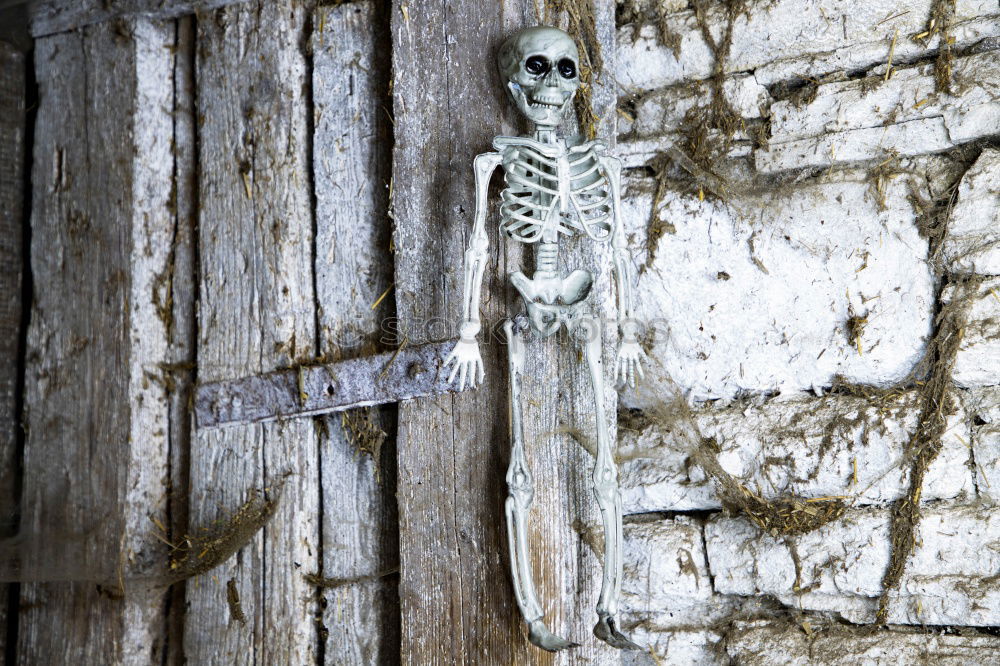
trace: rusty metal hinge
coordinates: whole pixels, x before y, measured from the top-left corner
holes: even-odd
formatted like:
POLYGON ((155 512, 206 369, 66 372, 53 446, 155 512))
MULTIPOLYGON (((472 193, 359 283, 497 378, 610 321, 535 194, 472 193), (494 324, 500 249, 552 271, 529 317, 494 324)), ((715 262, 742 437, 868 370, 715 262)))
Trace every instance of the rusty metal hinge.
POLYGON ((341 411, 352 408, 393 402, 454 391, 445 374, 438 373, 448 353, 454 345, 454 340, 401 348, 395 351, 325 364, 307 365, 239 379, 202 384, 197 389, 195 403, 196 428, 203 429, 232 425, 255 423, 341 411))

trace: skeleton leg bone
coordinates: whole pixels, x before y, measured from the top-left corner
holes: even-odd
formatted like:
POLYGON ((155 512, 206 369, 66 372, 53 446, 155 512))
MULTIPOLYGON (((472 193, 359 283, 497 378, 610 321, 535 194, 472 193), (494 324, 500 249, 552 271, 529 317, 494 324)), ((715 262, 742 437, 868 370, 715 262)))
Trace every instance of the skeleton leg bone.
POLYGON ((532 476, 528 466, 524 447, 520 395, 521 376, 524 368, 524 345, 520 331, 515 329, 515 322, 508 320, 504 327, 507 340, 510 378, 510 426, 512 445, 510 462, 506 477, 509 492, 505 507, 511 570, 516 600, 520 610, 529 627, 529 641, 537 646, 553 652, 578 645, 552 633, 543 622, 543 613, 535 591, 527 539, 528 515, 534 493, 532 476))
POLYGON ((594 491, 602 517, 605 539, 602 588, 597 606, 598 621, 594 628, 595 636, 617 649, 636 650, 642 649, 616 628, 616 615, 621 586, 623 558, 622 506, 616 467, 611 450, 611 443, 604 407, 604 383, 602 363, 602 336, 600 320, 589 315, 579 320, 575 326, 577 335, 581 336, 595 399, 595 416, 597 431, 597 452, 593 476, 594 491))

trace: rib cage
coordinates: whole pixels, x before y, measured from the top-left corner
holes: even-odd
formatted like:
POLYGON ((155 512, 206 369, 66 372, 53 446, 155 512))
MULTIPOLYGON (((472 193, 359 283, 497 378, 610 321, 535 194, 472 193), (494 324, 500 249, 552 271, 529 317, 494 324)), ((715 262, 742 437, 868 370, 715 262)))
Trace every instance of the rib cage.
POLYGON ((606 241, 611 237, 613 212, 610 185, 597 152, 604 144, 591 142, 567 151, 554 146, 548 146, 526 138, 498 137, 494 145, 503 152, 506 187, 502 193, 500 229, 509 237, 520 242, 533 243, 540 241, 555 242, 560 235, 573 236, 582 233, 597 241, 606 241), (566 180, 560 187, 561 178, 566 180))

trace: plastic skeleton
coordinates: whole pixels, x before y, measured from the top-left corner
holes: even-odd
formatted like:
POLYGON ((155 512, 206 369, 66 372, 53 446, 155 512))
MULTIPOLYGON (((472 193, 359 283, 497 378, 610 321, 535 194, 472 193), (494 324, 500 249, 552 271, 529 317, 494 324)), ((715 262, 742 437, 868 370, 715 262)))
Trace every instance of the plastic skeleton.
POLYGON ((551 27, 534 27, 519 32, 501 47, 497 64, 517 107, 533 124, 533 137, 495 137, 494 151, 475 158, 476 193, 474 230, 465 257, 464 314, 459 341, 445 362, 452 369, 448 380, 475 386, 485 378, 476 336, 480 330, 479 297, 488 250, 485 228, 488 183, 498 165, 504 168, 506 187, 502 193, 500 231, 510 239, 535 245, 535 269, 532 279, 519 271, 509 277, 522 299, 527 313, 505 323, 509 359, 512 451, 506 478, 509 489, 506 512, 512 576, 518 606, 529 628, 530 642, 551 652, 576 645, 548 631, 535 590, 527 542, 527 518, 533 495, 533 479, 526 460, 521 418, 520 385, 525 360, 524 335, 529 329, 544 339, 564 326, 583 345, 595 398, 597 451, 593 482, 605 533, 603 576, 594 635, 617 648, 638 649, 615 625, 622 573, 622 520, 620 495, 603 400, 604 393, 600 320, 586 307, 594 276, 586 270, 574 270, 563 276, 559 269, 559 240, 583 235, 596 242, 612 242, 618 299, 624 315, 615 379, 633 384, 642 377, 642 351, 626 328, 631 316, 634 266, 626 247, 620 212, 620 161, 604 154, 605 144, 597 140, 570 146, 556 132, 579 86, 577 46, 565 32, 551 27))

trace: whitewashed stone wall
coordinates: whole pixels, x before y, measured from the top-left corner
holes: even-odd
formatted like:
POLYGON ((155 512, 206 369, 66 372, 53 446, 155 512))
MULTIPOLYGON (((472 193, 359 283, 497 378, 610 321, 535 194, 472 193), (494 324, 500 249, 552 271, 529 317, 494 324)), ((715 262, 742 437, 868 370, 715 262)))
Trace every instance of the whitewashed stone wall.
POLYGON ((684 167, 675 155, 690 134, 690 109, 710 103, 716 54, 704 38, 699 15, 718 44, 726 32, 725 4, 659 0, 621 0, 617 81, 622 85, 619 149, 628 166, 625 208, 630 241, 641 263, 638 316, 647 323, 645 342, 651 362, 644 387, 623 393, 619 451, 627 526, 625 615, 633 637, 651 652, 626 658, 626 664, 762 664, 997 663, 1000 652, 1000 273, 1000 5, 994 0, 957 0, 947 35, 928 29, 934 0, 749 0, 734 22, 723 91, 742 123, 718 162, 684 167), (870 633, 891 549, 890 525, 896 504, 910 489, 909 439, 920 425, 923 376, 913 374, 937 331, 935 316, 956 296, 958 279, 983 277, 972 299, 951 378, 953 400, 939 454, 929 467, 919 496, 922 517, 901 583, 890 596, 887 628, 870 633), (718 442, 717 460, 725 471, 761 497, 840 498, 848 505, 842 517, 800 536, 767 535, 742 516, 724 511, 716 485, 690 457, 689 444, 663 412, 679 388, 690 405, 697 430, 718 442), (935 88, 935 63, 945 38, 953 55, 950 94, 935 88), (945 235, 937 243, 931 230, 934 214, 948 218, 945 235), (895 389, 875 400, 852 388, 895 389))

